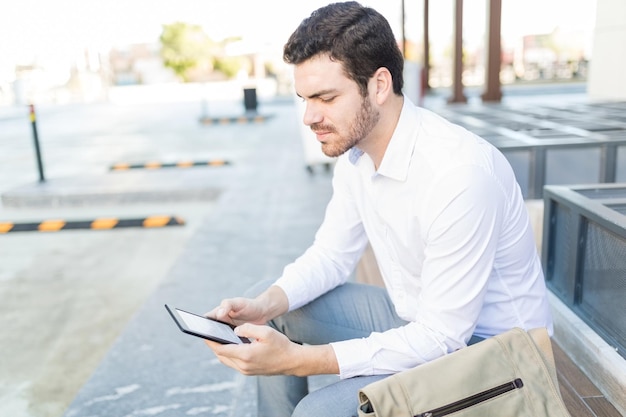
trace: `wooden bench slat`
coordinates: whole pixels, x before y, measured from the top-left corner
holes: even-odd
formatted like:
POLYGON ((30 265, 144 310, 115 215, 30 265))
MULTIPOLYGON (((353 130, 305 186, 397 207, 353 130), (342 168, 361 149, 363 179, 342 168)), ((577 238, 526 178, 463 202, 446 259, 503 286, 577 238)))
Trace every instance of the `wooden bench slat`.
POLYGON ((597 417, 580 396, 576 392, 568 381, 563 378, 561 374, 557 374, 561 395, 566 406, 571 416, 572 417, 597 417))
POLYGON ((595 413, 599 417, 623 417, 613 405, 604 397, 591 397, 583 399, 595 413))
POLYGON ((560 346, 553 341, 553 350, 557 372, 563 376, 569 382, 580 397, 602 396, 603 395, 595 385, 591 381, 569 357, 562 349, 560 346))
POLYGON ((580 369, 562 349, 556 342, 552 341, 552 345, 557 372, 559 386, 563 400, 572 417, 622 417, 618 411, 580 369))

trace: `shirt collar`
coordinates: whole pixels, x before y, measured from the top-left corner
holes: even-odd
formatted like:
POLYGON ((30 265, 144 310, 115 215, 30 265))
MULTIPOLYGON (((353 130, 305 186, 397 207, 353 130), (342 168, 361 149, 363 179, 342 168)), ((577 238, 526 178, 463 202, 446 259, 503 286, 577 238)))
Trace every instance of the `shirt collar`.
MULTIPOLYGON (((382 175, 399 181, 403 181, 407 178, 411 160, 417 139, 417 128, 419 125, 419 110, 410 100, 407 96, 404 96, 404 102, 398 122, 384 155, 380 166, 377 171, 377 175, 382 175)), ((349 150, 349 159, 352 164, 355 165, 364 152, 356 147, 349 150)))
POLYGON ((350 162, 354 165, 356 165, 356 164, 359 159, 364 153, 364 151, 355 147, 354 147, 349 150, 349 154, 348 157, 350 162))

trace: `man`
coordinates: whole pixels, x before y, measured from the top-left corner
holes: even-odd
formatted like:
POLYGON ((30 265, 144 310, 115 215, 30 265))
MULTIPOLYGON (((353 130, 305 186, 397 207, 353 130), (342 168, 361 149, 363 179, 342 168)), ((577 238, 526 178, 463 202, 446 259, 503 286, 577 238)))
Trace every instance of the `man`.
POLYGON ((403 58, 387 21, 377 12, 352 1, 325 6, 303 21, 284 46, 284 61, 294 65, 295 91, 307 103, 303 122, 315 132, 325 154, 338 157, 333 178, 333 195, 312 246, 256 297, 227 299, 206 315, 236 324, 238 334, 255 340, 251 344, 234 346, 206 342, 223 363, 247 375, 258 375, 259 416, 356 416, 358 389, 376 380, 416 366, 511 328, 552 327, 544 280, 522 195, 508 161, 492 146, 472 133, 412 104, 402 93, 403 58), (369 241, 374 250, 386 289, 347 282, 369 241), (336 373, 341 377, 337 383, 309 394, 305 376, 336 373))

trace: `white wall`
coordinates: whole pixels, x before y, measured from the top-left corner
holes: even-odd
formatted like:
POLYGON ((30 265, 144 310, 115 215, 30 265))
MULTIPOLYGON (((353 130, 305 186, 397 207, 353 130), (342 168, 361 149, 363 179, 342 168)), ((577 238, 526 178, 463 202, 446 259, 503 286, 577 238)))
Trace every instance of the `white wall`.
POLYGON ((596 25, 594 34, 593 51, 588 82, 588 94, 592 99, 626 100, 626 0, 597 0, 597 6, 596 25))

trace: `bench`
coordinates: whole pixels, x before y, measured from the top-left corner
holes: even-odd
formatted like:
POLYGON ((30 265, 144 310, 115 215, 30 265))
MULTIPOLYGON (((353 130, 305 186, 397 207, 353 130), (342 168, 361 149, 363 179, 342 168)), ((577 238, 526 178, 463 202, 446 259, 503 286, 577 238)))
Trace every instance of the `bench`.
POLYGON ((573 361, 567 353, 561 348, 559 344, 553 341, 552 345, 561 395, 572 417, 620 417, 622 415, 604 395, 580 369, 573 361))

